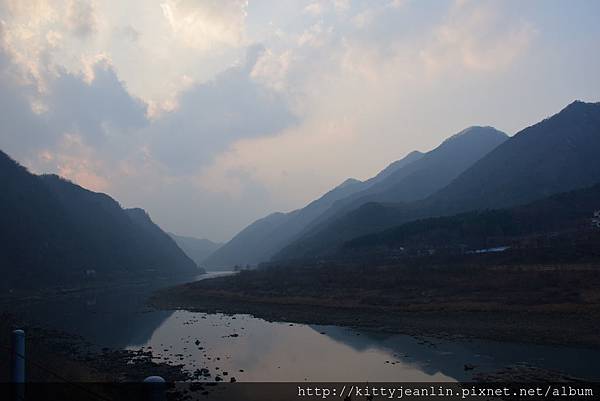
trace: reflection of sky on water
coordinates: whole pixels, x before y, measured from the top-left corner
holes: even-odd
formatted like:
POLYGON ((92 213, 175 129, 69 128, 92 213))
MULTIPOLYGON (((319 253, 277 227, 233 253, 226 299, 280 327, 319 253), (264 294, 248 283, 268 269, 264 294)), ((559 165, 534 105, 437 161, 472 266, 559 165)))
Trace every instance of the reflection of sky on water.
MULTIPOLYGON (((272 323, 245 315, 227 316, 219 314, 211 315, 177 311, 167 319, 155 331, 147 343, 160 356, 169 355, 175 363, 180 360, 172 355, 184 354, 183 362, 192 369, 208 367, 211 372, 227 371, 239 380, 258 381, 334 381, 349 380, 372 381, 444 381, 453 379, 435 369, 428 372, 421 367, 423 361, 395 359, 392 352, 375 344, 360 350, 338 338, 331 337, 326 333, 339 328, 328 326, 312 326, 284 323, 272 323), (207 349, 206 357, 200 346, 207 349), (200 341, 199 345, 195 345, 196 340, 200 341)), ((346 337, 350 343, 359 333, 346 329, 346 337)))
POLYGON ((595 376, 600 351, 473 340, 453 341, 358 331, 341 327, 267 322, 247 315, 228 316, 219 314, 214 315, 177 311, 166 319, 145 344, 152 347, 157 356, 168 356, 170 361, 186 364, 191 370, 206 367, 214 373, 225 370, 241 381, 437 381, 469 380, 473 372, 493 370, 518 363, 527 363, 580 376, 595 376), (474 371, 464 371, 466 363, 478 366, 474 371), (173 358, 175 354, 183 354, 183 359, 173 358))

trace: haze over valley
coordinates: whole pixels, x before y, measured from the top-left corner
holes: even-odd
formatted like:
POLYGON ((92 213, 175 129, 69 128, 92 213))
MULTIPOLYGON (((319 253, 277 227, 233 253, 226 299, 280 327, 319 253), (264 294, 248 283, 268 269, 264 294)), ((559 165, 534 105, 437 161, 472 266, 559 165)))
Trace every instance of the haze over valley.
POLYGON ((0 1, 0 321, 0 381, 26 382, 26 394, 61 399, 127 399, 138 390, 169 399, 240 399, 240 394, 285 399, 314 382, 465 384, 566 383, 597 388, 600 354, 600 35, 600 1, 328 1, 64 0, 0 1), (149 377, 168 386, 132 385, 149 377), (228 384, 258 382, 255 387, 228 384))

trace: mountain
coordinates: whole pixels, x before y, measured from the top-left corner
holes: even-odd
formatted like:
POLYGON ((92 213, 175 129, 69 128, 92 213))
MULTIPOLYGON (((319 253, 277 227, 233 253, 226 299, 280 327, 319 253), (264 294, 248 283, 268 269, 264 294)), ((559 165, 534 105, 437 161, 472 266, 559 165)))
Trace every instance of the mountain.
POLYGON ((423 219, 414 221, 376 233, 356 238, 346 242, 342 248, 343 253, 357 251, 362 253, 371 252, 388 253, 400 250, 406 255, 421 250, 435 249, 448 251, 460 249, 464 251, 491 248, 501 249, 514 243, 534 243, 544 239, 555 238, 562 233, 585 233, 592 228, 599 232, 595 215, 600 212, 600 184, 591 187, 557 194, 523 205, 510 208, 467 212, 456 215, 423 219))
POLYGON ((245 228, 227 243, 208 257, 203 264, 212 269, 226 269, 236 265, 244 266, 249 264, 254 265, 270 259, 273 255, 297 236, 318 217, 325 213, 335 202, 385 179, 399 169, 417 160, 423 156, 421 152, 413 151, 401 159, 390 164, 376 176, 363 182, 350 178, 318 199, 310 203, 306 207, 287 213, 274 213, 256 221, 245 228))
POLYGON ((320 198, 312 202, 304 208, 287 213, 274 213, 256 221, 245 228, 228 242, 209 256, 203 263, 209 269, 217 269, 230 268, 236 265, 254 265, 268 259, 306 226, 313 219, 329 207, 334 201, 351 193, 362 186, 362 182, 353 179, 349 179, 320 198))
POLYGON ((491 127, 472 126, 450 137, 444 141, 436 148, 420 156, 416 161, 406 164, 392 172, 388 173, 383 179, 378 179, 385 171, 379 174, 372 185, 338 201, 328 210, 312 222, 309 229, 341 215, 369 202, 409 202, 425 198, 448 184, 478 160, 509 138, 506 134, 491 127))
POLYGON ((424 156, 424 153, 415 150, 415 151, 410 152, 403 158, 399 160, 392 162, 375 176, 369 179, 364 182, 365 188, 377 183, 383 181, 391 175, 397 171, 414 162, 420 159, 424 156))
POLYGON ((369 201, 409 201, 423 198, 441 188, 481 157, 507 139, 507 135, 491 127, 470 127, 444 141, 440 146, 427 153, 413 151, 403 158, 392 163, 373 178, 362 182, 350 179, 315 201, 303 208, 287 214, 274 214, 258 221, 245 229, 222 248, 205 261, 208 266, 255 264, 266 261, 305 232, 333 217, 369 201))
POLYGON ((600 181, 600 103, 587 103, 575 101, 555 115, 521 131, 486 157, 474 165, 449 186, 436 194, 435 201, 441 203, 450 208, 474 209, 500 207, 524 203, 557 193, 593 185, 600 181))
POLYGON ((33 175, 0 150, 0 175, 2 186, 0 193, 0 270, 5 285, 19 285, 37 286, 79 282, 91 274, 98 278, 192 274, 197 274, 198 270, 194 262, 183 253, 171 238, 152 222, 146 213, 140 209, 125 210, 114 200, 107 195, 90 191, 54 175, 33 175))
POLYGON ((198 266, 202 266, 203 262, 208 256, 219 248, 222 244, 213 242, 207 239, 200 239, 192 237, 181 236, 171 233, 169 234, 177 244, 198 266))
POLYGON ((555 115, 521 131, 494 149, 467 169, 448 185, 423 200, 400 203, 366 203, 342 215, 324 222, 306 233, 275 256, 275 260, 319 257, 335 250, 340 244, 353 238, 375 232, 416 219, 454 214, 474 210, 508 207, 526 203, 557 193, 590 186, 600 181, 600 103, 585 103, 576 101, 555 115))

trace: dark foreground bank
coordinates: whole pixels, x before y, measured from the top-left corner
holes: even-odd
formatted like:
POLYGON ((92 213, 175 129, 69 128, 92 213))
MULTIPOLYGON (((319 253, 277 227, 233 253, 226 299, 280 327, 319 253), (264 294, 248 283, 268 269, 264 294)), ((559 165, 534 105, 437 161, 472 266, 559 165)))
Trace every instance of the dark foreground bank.
POLYGON ((0 314, 0 395, 0 399, 15 399, 17 391, 24 391, 26 400, 40 400, 49 401, 56 400, 67 401, 71 400, 84 401, 152 400, 158 388, 166 396, 160 400, 186 400, 193 396, 203 399, 213 399, 218 383, 214 382, 194 382, 197 376, 184 370, 183 365, 154 362, 151 347, 137 351, 106 348, 99 348, 81 337, 61 331, 32 326, 10 314, 0 314), (26 358, 25 367, 26 385, 20 388, 10 383, 11 359, 11 332, 16 328, 22 328, 26 334, 26 358), (150 376, 161 376, 167 382, 162 386, 143 384, 144 379, 150 376))
MULTIPOLYGON (((10 355, 10 333, 16 328, 24 329, 26 336, 26 374, 28 382, 49 383, 88 382, 140 382, 148 376, 159 375, 170 381, 180 381, 190 379, 189 375, 182 370, 182 366, 171 365, 164 363, 153 362, 151 350, 134 351, 104 348, 99 348, 80 337, 56 330, 47 329, 30 325, 8 314, 1 314, 0 319, 0 347, 3 355, 10 355)), ((5 382, 9 380, 10 364, 10 358, 0 358, 0 382, 5 382)))

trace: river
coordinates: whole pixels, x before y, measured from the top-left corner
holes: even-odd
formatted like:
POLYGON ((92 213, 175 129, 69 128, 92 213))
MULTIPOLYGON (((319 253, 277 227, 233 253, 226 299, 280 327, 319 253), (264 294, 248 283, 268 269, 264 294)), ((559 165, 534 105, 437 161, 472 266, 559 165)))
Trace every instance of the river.
MULTIPOLYGON (((20 313, 43 326, 78 334, 98 346, 118 348, 151 350, 158 361, 184 365, 191 371, 205 367, 217 374, 225 372, 239 381, 457 381, 471 380, 474 373, 491 372, 504 367, 522 364, 560 371, 574 376, 597 379, 600 350, 571 347, 560 347, 478 340, 451 340, 435 338, 417 338, 405 335, 394 335, 334 326, 309 325, 286 322, 270 322, 247 315, 232 315, 197 313, 185 311, 157 311, 146 306, 146 301, 151 292, 166 284, 162 282, 75 294, 29 305, 20 313), (465 370, 465 364, 476 366, 471 370, 465 370)), ((197 279, 204 279, 230 273, 210 273, 197 279)))

